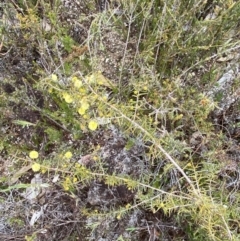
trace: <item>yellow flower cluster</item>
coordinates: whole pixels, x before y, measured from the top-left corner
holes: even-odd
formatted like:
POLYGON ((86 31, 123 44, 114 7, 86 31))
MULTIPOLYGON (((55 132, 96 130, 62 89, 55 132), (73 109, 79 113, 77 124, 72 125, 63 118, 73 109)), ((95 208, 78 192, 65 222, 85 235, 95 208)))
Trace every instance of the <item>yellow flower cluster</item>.
POLYGON ((80 89, 83 85, 82 81, 80 80, 76 77, 72 77, 72 80, 74 87, 80 89))
MULTIPOLYGON (((112 84, 100 73, 102 72, 97 72, 90 75, 85 78, 86 85, 85 86, 83 82, 79 77, 75 76, 72 76, 70 80, 70 90, 66 90, 60 93, 65 102, 69 104, 73 104, 73 107, 77 109, 78 114, 82 116, 84 120, 80 124, 81 129, 85 131, 87 130, 87 128, 92 131, 94 131, 98 128, 99 122, 98 124, 97 120, 91 119, 91 111, 89 111, 90 107, 93 107, 90 105, 96 101, 96 97, 90 93, 89 92, 87 86, 89 84, 96 84, 109 87, 112 84)), ((57 82, 59 77, 55 74, 53 74, 49 77, 52 82, 57 82)), ((65 158, 70 159, 71 157, 70 153, 66 153, 64 156, 65 158)), ((105 100, 107 101, 107 96, 105 96, 105 100)))
POLYGON ((86 112, 86 110, 88 110, 90 106, 88 102, 84 100, 84 101, 81 102, 81 106, 78 110, 78 112, 80 115, 84 115, 86 112))
MULTIPOLYGON (((33 150, 34 151, 30 151, 29 156, 31 159, 37 159, 39 157, 39 153, 37 151, 33 150)), ((32 164, 32 169, 35 173, 36 172, 40 171, 41 167, 42 166, 38 163, 36 162, 32 164)))
POLYGON ((66 159, 71 159, 72 157, 72 153, 69 151, 65 153, 64 156, 66 159))
POLYGON ((68 103, 72 103, 73 101, 73 100, 72 96, 65 92, 64 94, 63 92, 63 97, 67 104, 68 103))
POLYGON ((66 177, 62 185, 63 185, 63 187, 65 191, 69 191, 69 190, 73 189, 74 185, 72 184, 76 184, 78 180, 76 177, 68 177, 70 176, 66 177))
MULTIPOLYGON (((84 119, 88 119, 89 117, 87 114, 87 112, 91 106, 90 105, 89 101, 85 98, 83 96, 83 98, 80 102, 80 106, 77 110, 77 111, 84 119)), ((86 94, 86 88, 83 88, 83 84, 81 80, 77 77, 75 76, 71 78, 73 85, 73 86, 78 89, 81 94, 84 95, 86 94)), ((95 120, 90 120, 88 124, 88 128, 93 131, 97 129, 98 125, 98 122, 95 120)), ((86 81, 91 84, 95 82, 96 75, 92 75, 88 77, 87 76, 86 81)), ((69 96, 65 96, 65 98, 64 98, 66 102, 69 101, 69 96)), ((98 74, 99 76, 99 73, 98 74)))

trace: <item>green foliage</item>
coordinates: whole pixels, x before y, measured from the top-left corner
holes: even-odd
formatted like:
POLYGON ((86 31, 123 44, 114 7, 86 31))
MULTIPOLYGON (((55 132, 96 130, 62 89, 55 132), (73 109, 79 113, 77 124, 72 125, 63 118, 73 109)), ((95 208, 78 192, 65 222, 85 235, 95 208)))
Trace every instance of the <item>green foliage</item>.
POLYGON ((73 44, 74 44, 74 42, 70 36, 64 36, 62 40, 63 46, 64 44, 64 48, 67 52, 71 52, 73 44))
MULTIPOLYGON (((79 47, 69 34, 70 27, 59 24, 57 7, 50 10, 48 4, 44 5, 51 29, 48 33, 40 29, 40 16, 36 9, 37 1, 32 1, 26 6, 24 1, 19 1, 19 6, 24 8, 25 14, 18 14, 19 28, 22 32, 22 46, 26 51, 26 43, 31 42, 31 47, 37 47, 47 64, 33 67, 38 76, 35 80, 30 74, 26 76, 26 89, 39 90, 44 97, 45 103, 41 108, 26 100, 32 111, 38 111, 38 119, 36 123, 23 119, 15 119, 10 124, 28 128, 30 125, 36 132, 39 126, 43 127, 44 138, 36 139, 36 134, 31 136, 31 143, 15 144, 22 153, 36 145, 54 156, 45 156, 44 172, 58 172, 61 176, 61 184, 64 190, 73 196, 77 191, 78 185, 87 186, 92 182, 104 182, 110 189, 122 185, 135 194, 134 202, 107 210, 97 212, 86 209, 81 210, 83 215, 105 217, 113 215, 119 220, 131 210, 142 208, 153 213, 161 212, 166 216, 174 217, 189 240, 237 240, 238 235, 236 226, 239 222, 239 209, 237 205, 240 197, 236 194, 236 190, 227 189, 227 179, 220 178, 223 168, 226 142, 222 133, 219 133, 210 117, 223 97, 220 91, 214 97, 208 94, 216 83, 220 67, 215 60, 222 55, 230 53, 239 42, 237 38, 238 17, 240 13, 240 3, 231 1, 179 1, 130 0, 122 3, 122 15, 114 15, 111 9, 102 13, 97 13, 84 44, 79 47), (100 147, 96 145, 78 147, 77 141, 82 138, 90 138, 95 131, 110 130, 113 125, 126 137, 125 150, 130 152, 140 138, 145 145, 147 160, 152 173, 131 174, 123 173, 109 173, 105 164, 98 155, 100 147), (104 44, 104 30, 110 27, 112 32, 120 34, 127 44, 133 44, 131 59, 127 61, 128 46, 123 51, 118 79, 111 79, 110 75, 106 76, 101 66, 96 66, 96 60, 101 60, 100 54, 108 49, 104 44), (71 163, 72 154, 85 156, 93 153, 88 163, 78 162, 71 163), (231 191, 235 194, 236 202, 230 203, 231 191), (63 46, 61 51, 58 46, 59 40, 63 46), (130 74, 122 70, 127 66, 130 74), (195 141, 193 136, 200 132, 195 141), (210 13, 206 14, 206 9, 210 9, 210 13), (67 156, 65 150, 71 150, 67 156)), ((5 139, 1 140, 0 151, 11 151, 10 146, 12 133, 5 135, 5 139)), ((0 120, 6 129, 6 103, 2 102, 1 107, 5 112, 0 120)), ((22 98, 20 92, 15 94, 16 99, 22 98)), ((11 45, 13 40, 9 38, 6 46, 11 45)), ((126 240, 121 235, 117 240, 126 240)), ((12 188, 6 188, 2 192, 7 192, 12 188)), ((93 9, 91 1, 88 9, 93 9)))

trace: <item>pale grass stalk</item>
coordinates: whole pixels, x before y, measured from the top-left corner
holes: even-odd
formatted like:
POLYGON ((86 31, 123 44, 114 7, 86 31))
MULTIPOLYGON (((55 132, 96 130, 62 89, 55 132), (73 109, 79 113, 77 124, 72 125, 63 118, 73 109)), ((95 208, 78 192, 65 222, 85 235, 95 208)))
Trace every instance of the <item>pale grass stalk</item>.
POLYGON ((226 222, 225 218, 221 215, 220 215, 223 222, 226 228, 228 236, 229 236, 229 241, 233 240, 233 238, 231 232, 227 223, 226 222))
MULTIPOLYGON (((172 196, 178 198, 182 199, 191 200, 191 197, 176 195, 177 194, 167 192, 157 188, 151 186, 140 182, 138 182, 138 185, 146 188, 152 189, 152 190, 160 192, 161 194, 156 195, 158 196, 164 194, 172 196)), ((112 176, 102 173, 97 173, 92 172, 88 173, 94 176, 105 177, 110 177, 112 176)), ((122 181, 126 183, 128 182, 128 179, 117 176, 112 177, 122 181)))

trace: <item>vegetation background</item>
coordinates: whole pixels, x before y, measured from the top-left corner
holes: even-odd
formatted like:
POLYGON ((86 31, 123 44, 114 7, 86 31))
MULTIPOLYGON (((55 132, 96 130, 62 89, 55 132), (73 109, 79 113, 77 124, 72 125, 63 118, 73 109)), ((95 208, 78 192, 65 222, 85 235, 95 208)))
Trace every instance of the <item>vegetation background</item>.
POLYGON ((35 241, 47 240, 150 241, 164 240, 219 241, 240 240, 239 202, 240 172, 240 113, 239 60, 240 2, 232 0, 191 0, 187 1, 169 0, 121 0, 117 1, 97 0, 2 0, 0 4, 0 113, 0 239, 35 241))

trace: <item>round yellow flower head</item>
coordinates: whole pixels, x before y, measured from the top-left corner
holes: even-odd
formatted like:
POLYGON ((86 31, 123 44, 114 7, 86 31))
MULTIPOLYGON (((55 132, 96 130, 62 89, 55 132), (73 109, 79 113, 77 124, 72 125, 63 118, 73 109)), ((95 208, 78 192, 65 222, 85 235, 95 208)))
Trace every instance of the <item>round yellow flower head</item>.
POLYGON ((143 90, 146 90, 144 91, 148 90, 148 86, 143 86, 143 90))
POLYGON ((89 126, 89 129, 93 131, 97 129, 98 125, 98 123, 96 121, 92 120, 89 122, 88 128, 89 126))
POLYGON ((74 76, 74 78, 73 76, 71 80, 74 82, 80 79, 77 78, 79 77, 74 76))
POLYGON ((63 96, 64 100, 68 103, 72 103, 73 101, 73 99, 68 93, 64 93, 63 96))
POLYGON ((55 82, 59 79, 58 78, 56 74, 52 74, 51 76, 51 80, 55 82))
POLYGON ((81 80, 78 80, 74 82, 74 87, 79 88, 81 88, 83 84, 81 80))
POLYGON ((73 179, 73 183, 76 183, 78 180, 75 176, 73 179))
POLYGON ((75 166, 77 168, 79 168, 81 165, 78 163, 76 163, 75 166))
POLYGON ((65 153, 64 156, 65 158, 70 159, 72 157, 72 153, 69 151, 65 153))
POLYGON ((165 208, 163 207, 165 206, 163 202, 161 202, 160 205, 161 208, 165 208))
POLYGON ((80 81, 77 77, 73 77, 72 80, 75 88, 81 88, 83 84, 81 80, 80 81))
POLYGON ((125 207, 127 208, 125 209, 129 209, 131 206, 132 205, 128 203, 125 207))
POLYGON ((81 107, 81 108, 78 109, 78 113, 81 115, 84 115, 86 111, 86 109, 85 109, 81 107))
POLYGON ((64 190, 67 191, 70 189, 69 186, 64 185, 64 190))
POLYGON ((37 159, 39 157, 39 153, 36 151, 32 151, 29 153, 29 157, 32 159, 37 159))
POLYGON ((35 172, 38 172, 39 171, 41 167, 40 164, 35 162, 32 166, 32 170, 35 172))
POLYGON ((81 108, 87 110, 89 108, 89 104, 85 101, 81 103, 81 108))
POLYGON ((86 94, 87 92, 86 88, 85 87, 81 87, 79 90, 80 93, 82 94, 86 94))

